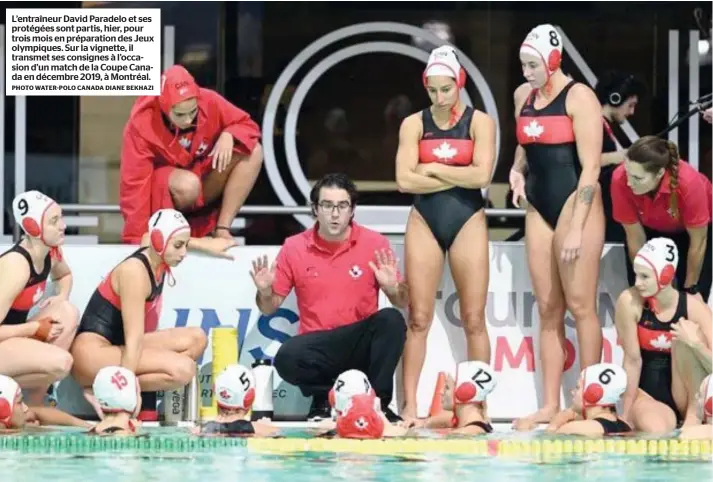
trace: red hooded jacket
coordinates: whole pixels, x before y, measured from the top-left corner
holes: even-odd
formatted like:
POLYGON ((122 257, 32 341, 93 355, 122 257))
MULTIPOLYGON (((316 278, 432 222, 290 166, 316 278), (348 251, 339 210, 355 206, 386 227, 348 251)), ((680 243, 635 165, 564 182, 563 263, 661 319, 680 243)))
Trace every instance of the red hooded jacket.
POLYGON ((136 100, 123 133, 120 169, 120 210, 124 220, 122 239, 124 243, 139 243, 143 234, 147 231, 152 209, 158 209, 156 200, 151 201, 154 169, 167 165, 195 171, 197 165, 211 162, 210 154, 221 133, 229 132, 235 140, 234 153, 248 156, 260 140, 260 128, 247 113, 233 105, 215 91, 200 88, 187 70, 181 66, 175 65, 166 70, 162 78, 161 96, 141 96, 136 100), (177 103, 196 96, 198 100, 198 110, 194 124, 195 128, 189 148, 184 148, 179 140, 179 131, 166 126, 161 113, 168 113, 171 107, 177 103))

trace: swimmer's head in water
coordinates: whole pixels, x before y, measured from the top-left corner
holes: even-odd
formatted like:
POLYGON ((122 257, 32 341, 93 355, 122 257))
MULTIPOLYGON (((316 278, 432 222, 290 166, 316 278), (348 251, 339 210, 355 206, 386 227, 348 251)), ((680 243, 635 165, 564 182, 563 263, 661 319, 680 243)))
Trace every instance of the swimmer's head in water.
POLYGON ((337 413, 343 412, 351 398, 356 395, 374 393, 372 386, 366 374, 356 369, 350 369, 340 374, 337 378, 332 388, 329 393, 328 397, 330 405, 334 408, 337 413))
POLYGON ((356 185, 345 174, 335 173, 326 175, 315 184, 310 194, 310 199, 313 215, 316 217, 320 232, 330 240, 339 239, 344 235, 352 220, 357 199, 357 192, 356 185))
POLYGON ((679 254, 676 244, 671 239, 662 237, 649 240, 636 254, 633 265, 633 269, 636 276, 635 287, 642 297, 647 298, 653 297, 673 282, 679 259, 679 254))
POLYGON ((255 399, 256 382, 251 370, 239 364, 234 364, 226 367, 216 378, 214 386, 214 394, 218 408, 224 411, 238 411, 249 410, 255 399))
POLYGON ((624 162, 627 178, 627 184, 635 195, 641 195, 658 190, 665 175, 668 171, 669 177, 668 185, 662 186, 671 191, 671 202, 669 209, 673 216, 677 215, 677 197, 675 191, 678 186, 678 165, 680 158, 676 143, 654 136, 646 136, 639 139, 627 150, 624 162))
POLYGON ((173 125, 181 129, 185 129, 193 125, 198 112, 198 104, 199 88, 191 74, 183 67, 179 65, 174 65, 166 70, 163 74, 161 80, 161 92, 159 96, 159 104, 162 111, 169 119, 173 125))
POLYGON ((129 370, 123 367, 117 366, 108 366, 99 370, 93 382, 92 390, 94 395, 102 410, 106 414, 110 414, 127 413, 137 417, 141 405, 140 396, 140 390, 136 376, 129 370))
POLYGON ((448 111, 455 106, 459 98, 459 90, 465 86, 466 78, 465 70, 461 66, 454 48, 450 46, 442 46, 433 50, 430 55, 425 69, 423 75, 423 82, 435 110, 448 111))
POLYGON ((190 226, 183 214, 178 211, 171 209, 162 209, 153 214, 149 220, 148 227, 151 247, 163 260, 168 266, 173 267, 178 265, 185 257, 187 253, 188 242, 190 238, 190 226))
POLYGON ((579 413, 584 413, 587 408, 598 406, 603 407, 610 407, 614 408, 616 404, 625 391, 627 386, 627 375, 623 368, 618 365, 609 363, 599 363, 591 366, 583 370, 580 376, 576 387, 572 392, 572 409, 579 413))
POLYGON ((48 247, 57 247, 64 243, 66 226, 60 206, 52 199, 38 191, 28 191, 15 197, 13 201, 13 213, 16 222, 28 236, 38 239, 48 247))
POLYGON ((349 398, 343 412, 337 415, 336 430, 340 438, 365 439, 377 439, 383 436, 385 426, 380 404, 380 399, 373 393, 367 394, 358 394, 349 398))
POLYGON ((485 402, 489 394, 494 390, 497 385, 497 377, 494 370, 486 363, 478 361, 466 361, 458 364, 455 382, 454 399, 454 405, 477 403, 481 403, 485 402))
POLYGON ((528 34, 522 44, 519 52, 523 75, 533 89, 538 89, 545 87, 554 73, 560 69, 563 45, 562 40, 557 30, 551 24, 542 24, 532 29, 528 34))
POLYGON ((713 424, 713 378, 709 374, 702 382, 696 397, 697 401, 697 408, 698 418, 705 424, 713 424))
POLYGON ((0 375, 0 429, 16 429, 24 427, 27 421, 29 410, 23 399, 19 385, 11 378, 4 375, 0 375))

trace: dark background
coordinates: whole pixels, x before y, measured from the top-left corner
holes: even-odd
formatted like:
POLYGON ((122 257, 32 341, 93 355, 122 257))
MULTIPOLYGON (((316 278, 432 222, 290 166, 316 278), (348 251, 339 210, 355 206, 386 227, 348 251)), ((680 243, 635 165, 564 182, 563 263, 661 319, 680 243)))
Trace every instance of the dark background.
MULTIPOLYGON (((679 79, 682 99, 687 99, 688 69, 686 62, 689 29, 698 29, 693 10, 703 10, 706 30, 710 28, 711 4, 702 2, 482 2, 440 3, 374 2, 249 2, 85 2, 85 6, 104 6, 116 8, 157 7, 162 9, 162 24, 176 26, 176 62, 183 62, 203 86, 215 89, 259 120, 273 82, 291 59, 316 38, 344 26, 367 21, 394 21, 421 26, 432 21, 447 23, 453 35, 452 41, 474 61, 490 86, 497 104, 501 130, 501 151, 495 182, 506 182, 515 146, 512 92, 522 81, 517 48, 533 25, 548 22, 561 27, 598 77, 610 69, 626 71, 642 79, 648 88, 631 123, 639 136, 660 131, 668 123, 668 30, 679 29, 681 41, 679 79), (256 67, 245 70, 240 67, 241 50, 258 51, 256 67), (245 35, 256 27, 262 33, 245 35)), ((423 65, 409 58, 384 54, 374 54, 348 59, 327 72, 310 91, 300 112, 298 146, 304 171, 310 180, 330 171, 343 171, 360 180, 393 181, 398 124, 403 116, 427 106, 428 100, 420 81, 423 65)), ((27 147, 29 155, 58 156, 57 166, 65 182, 58 187, 41 186, 62 203, 77 201, 79 118, 78 99, 69 97, 28 97, 27 147)), ((5 112, 5 199, 8 204, 13 195, 14 97, 7 97, 5 112)), ((275 242, 301 227, 288 217, 268 217, 270 228, 256 230, 250 242, 275 242)), ((372 35, 353 38, 329 47, 301 69, 293 79, 293 87, 318 60, 341 47, 368 40, 410 41, 402 35, 372 35)), ((247 203, 251 204, 279 204, 264 171, 247 203)), ((710 172, 711 127, 704 122, 700 123, 700 170, 710 172)), ((80 8, 83 2, 5 2, 6 8, 80 8)), ((408 204, 411 199, 394 192, 366 193, 364 202, 408 204)), ((711 65, 701 66, 700 95, 711 92, 711 65)), ((563 71, 582 81, 583 77, 565 54, 563 71)), ((687 122, 679 129, 680 149, 687 157, 687 122)), ((28 161, 27 189, 40 187, 31 165, 28 161)), ((469 81, 467 89, 478 106, 482 107, 475 85, 469 81)), ((284 178, 296 200, 304 201, 287 174, 284 178)), ((282 138, 275 138, 278 158, 283 158, 282 138)), ((625 146, 628 138, 619 132, 618 136, 625 146)), ((685 101, 681 100, 681 110, 688 111, 685 101)))

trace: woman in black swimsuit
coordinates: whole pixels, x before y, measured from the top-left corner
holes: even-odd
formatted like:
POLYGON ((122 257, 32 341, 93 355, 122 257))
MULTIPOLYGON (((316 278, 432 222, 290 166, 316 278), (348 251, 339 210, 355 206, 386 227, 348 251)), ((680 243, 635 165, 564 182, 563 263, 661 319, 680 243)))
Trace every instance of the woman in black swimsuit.
POLYGON ((530 32, 521 46, 520 55, 524 76, 528 82, 518 87, 514 94, 518 143, 515 164, 510 174, 510 182, 516 207, 523 198, 528 204, 525 224, 527 253, 530 276, 538 310, 540 327, 540 358, 542 366, 544 404, 537 412, 515 422, 515 429, 528 430, 540 423, 547 423, 559 410, 561 377, 565 360, 565 338, 564 317, 567 310, 573 315, 576 325, 580 368, 585 368, 601 361, 602 334, 596 306, 600 259, 603 247, 605 226, 600 188, 598 183, 602 143, 601 106, 595 94, 588 86, 574 81, 561 71, 562 38, 553 26, 545 24, 537 27, 530 32))
POLYGON ((450 271, 459 297, 460 314, 466 337, 468 360, 490 361, 490 347, 485 318, 485 309, 489 277, 489 250, 484 202, 480 189, 488 185, 491 179, 495 155, 495 125, 491 116, 463 105, 459 100, 459 90, 464 87, 466 78, 452 47, 444 46, 433 50, 422 80, 433 106, 406 118, 401 125, 396 163, 396 180, 400 191, 415 194, 414 207, 410 212, 405 237, 405 272, 410 294, 409 320, 404 355, 404 379, 405 405, 400 414, 407 420, 417 417, 417 385, 425 359, 427 336, 433 320, 436 294, 442 276, 446 252, 449 259, 450 271))
POLYGON ((78 325, 79 311, 69 300, 73 282, 73 276, 69 266, 62 256, 61 247, 65 239, 65 226, 61 207, 52 199, 37 191, 28 191, 17 196, 13 201, 13 210, 15 221, 22 229, 25 237, 0 256, 0 373, 12 377, 24 388, 30 405, 42 405, 49 386, 65 378, 72 366, 73 360, 69 352, 78 325), (45 297, 46 285, 51 276, 55 291, 53 296, 45 297), (39 307, 39 312, 29 318, 30 310, 39 307))
POLYGON ((685 320, 696 323, 701 329, 704 344, 710 351, 711 343, 711 312, 707 305, 697 297, 675 289, 672 285, 678 261, 678 250, 672 240, 665 238, 654 238, 646 243, 638 252, 633 263, 636 276, 635 286, 625 291, 620 295, 615 308, 615 320, 618 338, 624 352, 623 365, 629 379, 629 385, 623 397, 622 418, 631 422, 636 430, 659 434, 671 432, 686 416, 690 406, 695 413, 694 397, 700 378, 689 395, 685 375, 678 368, 674 327, 685 320))
POLYGON ((618 365, 607 363, 601 363, 589 367, 583 370, 576 387, 572 392, 573 400, 571 410, 566 410, 556 417, 548 427, 548 431, 560 434, 594 436, 627 434, 632 431, 631 427, 617 415, 616 406, 627 387, 628 381, 626 371, 618 365))

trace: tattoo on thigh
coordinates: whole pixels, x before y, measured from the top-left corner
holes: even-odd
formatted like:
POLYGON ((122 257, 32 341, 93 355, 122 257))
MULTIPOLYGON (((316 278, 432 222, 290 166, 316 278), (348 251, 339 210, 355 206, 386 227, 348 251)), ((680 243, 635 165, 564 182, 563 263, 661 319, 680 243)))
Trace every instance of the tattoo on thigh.
POLYGON ((579 194, 580 199, 583 203, 588 205, 592 204, 593 199, 594 195, 594 186, 585 186, 580 189, 579 194))

